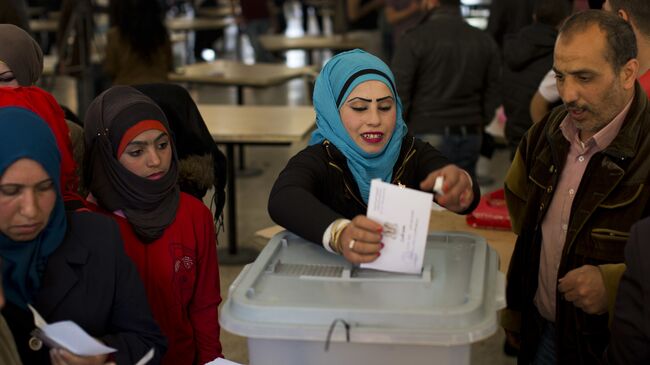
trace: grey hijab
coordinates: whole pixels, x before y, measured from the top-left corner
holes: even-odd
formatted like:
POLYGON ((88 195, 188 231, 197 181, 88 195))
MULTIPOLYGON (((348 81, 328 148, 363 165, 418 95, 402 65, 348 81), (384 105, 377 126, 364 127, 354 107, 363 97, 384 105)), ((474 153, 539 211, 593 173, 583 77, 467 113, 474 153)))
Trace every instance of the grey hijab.
POLYGON ((0 60, 8 66, 12 71, 20 86, 32 86, 40 77, 43 70, 43 54, 41 49, 37 42, 24 30, 12 24, 0 24, 0 60))

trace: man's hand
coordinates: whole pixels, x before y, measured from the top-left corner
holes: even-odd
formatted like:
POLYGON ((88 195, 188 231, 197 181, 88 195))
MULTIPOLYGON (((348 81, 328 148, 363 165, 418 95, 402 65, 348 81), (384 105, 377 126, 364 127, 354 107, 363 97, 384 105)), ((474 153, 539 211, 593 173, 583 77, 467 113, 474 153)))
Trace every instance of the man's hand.
POLYGON ((105 363, 108 355, 86 356, 81 356, 75 355, 66 350, 60 349, 50 349, 50 355, 51 363, 54 365, 101 365, 105 363))
POLYGON ((363 215, 358 215, 346 226, 339 237, 341 253, 350 263, 357 264, 371 262, 377 259, 380 254, 379 252, 383 246, 381 242, 382 237, 381 233, 382 229, 382 225, 370 219, 363 215))
POLYGON ((465 210, 471 203, 474 197, 472 187, 472 183, 467 173, 455 165, 451 164, 432 172, 420 183, 420 189, 424 191, 432 191, 436 177, 443 176, 444 181, 442 190, 444 194, 435 196, 435 201, 442 206, 452 211, 459 213, 465 210))
POLYGON ((605 286, 601 271, 598 267, 590 265, 584 265, 567 273, 563 278, 559 279, 558 289, 564 295, 564 299, 572 303, 577 307, 589 314, 602 314, 606 312, 608 308, 607 292, 605 286))

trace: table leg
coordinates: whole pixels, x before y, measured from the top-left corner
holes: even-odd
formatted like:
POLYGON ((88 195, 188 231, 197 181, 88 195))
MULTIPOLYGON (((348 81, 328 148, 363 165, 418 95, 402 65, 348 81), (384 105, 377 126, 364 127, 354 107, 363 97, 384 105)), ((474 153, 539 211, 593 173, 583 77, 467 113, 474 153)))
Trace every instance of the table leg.
MULTIPOLYGON (((245 165, 245 156, 244 147, 243 143, 238 145, 239 161, 239 166, 237 174, 242 177, 253 177, 258 176, 263 172, 259 169, 247 169, 245 165)), ((237 105, 243 105, 244 103, 243 86, 237 84, 236 88, 237 92, 237 105)))
POLYGON ((238 145, 239 159, 239 168, 240 172, 246 170, 245 163, 244 149, 244 145, 243 144, 239 144, 241 145, 238 145))
POLYGON ((239 85, 237 85, 236 88, 236 93, 237 93, 236 97, 236 101, 237 105, 244 105, 244 99, 243 90, 243 86, 239 85))
POLYGON ((227 249, 218 249, 219 263, 225 265, 236 265, 253 262, 257 256, 258 252, 252 248, 246 247, 242 247, 238 248, 237 243, 236 187, 234 161, 234 144, 226 144, 227 172, 227 213, 226 217, 227 221, 228 239, 229 237, 227 249))

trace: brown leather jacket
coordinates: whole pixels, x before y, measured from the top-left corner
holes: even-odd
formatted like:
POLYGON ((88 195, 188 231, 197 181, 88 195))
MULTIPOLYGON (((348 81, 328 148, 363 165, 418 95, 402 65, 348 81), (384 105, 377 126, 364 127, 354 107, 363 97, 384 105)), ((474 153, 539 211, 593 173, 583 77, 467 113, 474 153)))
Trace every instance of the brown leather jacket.
MULTIPOLYGON (((571 210, 571 216, 558 274, 560 278, 570 271, 584 265, 596 265, 601 269, 612 305, 623 265, 610 265, 624 263, 624 249, 632 224, 649 213, 650 188, 648 184, 650 179, 650 113, 647 96, 637 82, 635 96, 624 123, 616 137, 608 147, 591 158, 581 182, 571 210)), ((537 289, 541 241, 541 224, 552 198, 570 146, 559 129, 559 125, 566 115, 565 107, 557 107, 541 122, 533 126, 520 145, 505 182, 506 196, 514 230, 518 237, 509 270, 506 294, 508 306, 502 317, 502 324, 506 329, 520 333, 522 340, 519 362, 528 364, 535 354, 541 332, 540 319, 533 301, 537 289)), ((609 315, 589 315, 557 295, 556 318, 558 362, 562 364, 598 364, 609 339, 608 323, 609 315)))

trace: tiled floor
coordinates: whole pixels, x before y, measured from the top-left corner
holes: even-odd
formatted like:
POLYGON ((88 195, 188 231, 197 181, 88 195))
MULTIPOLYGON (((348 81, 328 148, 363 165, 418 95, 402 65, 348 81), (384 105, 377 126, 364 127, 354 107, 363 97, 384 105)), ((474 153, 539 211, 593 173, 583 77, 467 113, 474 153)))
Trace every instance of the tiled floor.
MULTIPOLYGON (((237 220, 239 245, 261 249, 265 242, 254 235, 257 230, 273 225, 266 210, 268 196, 273 182, 290 157, 306 146, 306 140, 289 147, 272 147, 262 146, 246 147, 246 160, 249 167, 261 169, 262 173, 256 177, 237 178, 237 193, 238 215, 237 220)), ((260 90, 245 90, 245 99, 248 104, 307 105, 310 99, 307 93, 308 88, 304 80, 294 80, 283 86, 260 90)), ((472 345, 471 364, 515 364, 515 359, 503 356, 502 347, 504 337, 501 330, 497 329, 496 334, 488 339, 472 345)), ((485 188, 485 192, 501 186, 505 172, 509 163, 507 151, 499 149, 491 160, 480 159, 478 170, 480 174, 492 177, 495 183, 485 188)), ((191 90, 198 102, 207 103, 233 104, 236 96, 234 88, 200 87, 191 90)), ((230 359, 244 364, 248 363, 248 353, 245 339, 222 330, 222 342, 225 355, 230 359)), ((75 87, 70 79, 58 78, 54 84, 53 93, 62 102, 75 107, 75 87)), ((221 265, 220 270, 222 295, 225 301, 229 287, 243 266, 227 266, 221 265)), ((300 51, 293 51, 286 57, 291 64, 304 62, 304 54, 300 51)), ((229 30, 226 49, 231 51, 225 57, 233 57, 234 41, 233 30, 229 30)), ((301 24, 296 16, 300 15, 296 8, 288 8, 288 13, 292 14, 291 25, 301 24)), ((244 60, 251 63, 252 55, 250 47, 244 42, 244 60)), ((218 236, 220 248, 226 244, 228 232, 221 231, 218 236)), ((269 123, 280 123, 283 121, 269 120, 269 123)), ((404 364, 409 364, 408 358, 404 358, 404 364)), ((431 363, 436 363, 434 358, 431 363)))

